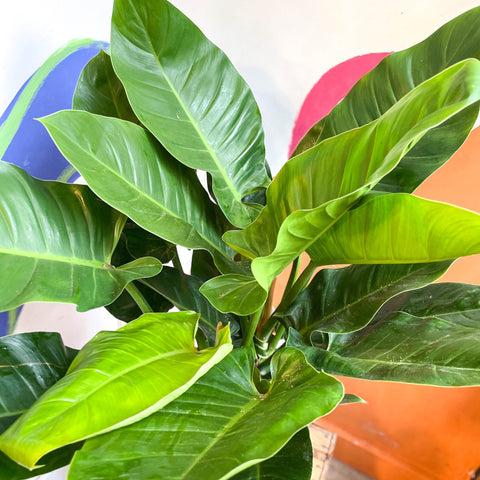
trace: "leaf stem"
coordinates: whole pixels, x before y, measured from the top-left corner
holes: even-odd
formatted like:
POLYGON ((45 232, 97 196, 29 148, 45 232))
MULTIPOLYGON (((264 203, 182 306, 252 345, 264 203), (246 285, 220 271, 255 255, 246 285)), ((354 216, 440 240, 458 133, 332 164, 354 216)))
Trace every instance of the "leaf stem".
POLYGON ((244 337, 243 341, 243 345, 247 346, 250 345, 254 347, 253 339, 259 322, 262 315, 263 309, 259 309, 256 313, 252 315, 247 324, 247 331, 244 337))
POLYGON ((144 313, 152 313, 153 310, 142 294, 133 282, 127 284, 126 289, 140 309, 144 313))
POLYGON ((311 260, 309 263, 288 291, 285 291, 284 295, 276 311, 279 312, 291 305, 298 295, 305 289, 316 270, 317 266, 311 260))

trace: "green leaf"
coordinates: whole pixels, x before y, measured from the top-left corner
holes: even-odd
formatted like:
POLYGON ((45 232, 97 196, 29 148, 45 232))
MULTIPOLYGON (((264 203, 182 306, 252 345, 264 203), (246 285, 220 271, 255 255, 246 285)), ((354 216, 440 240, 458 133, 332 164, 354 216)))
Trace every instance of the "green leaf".
POLYGON ((164 406, 183 393, 213 366, 230 352, 231 346, 228 327, 221 329, 217 346, 199 352, 195 347, 194 340, 198 315, 191 312, 175 312, 177 313, 147 314, 114 332, 100 332, 81 350, 69 368, 68 374, 46 393, 0 437, 0 448, 15 461, 31 469, 43 455, 62 446, 136 422, 164 406), (125 395, 127 385, 129 394, 125 395))
POLYGON ((114 68, 125 87, 133 109, 140 120, 178 160, 192 168, 207 171, 212 177, 214 195, 229 221, 240 227, 245 227, 257 217, 261 207, 256 204, 244 204, 242 198, 270 183, 265 164, 264 137, 259 110, 250 89, 223 52, 210 42, 194 24, 166 0, 117 0, 114 5, 112 20, 111 52, 114 68))
MULTIPOLYGON (((469 58, 480 58, 480 33, 477 27, 480 21, 480 6, 463 14, 449 22, 424 41, 408 49, 389 55, 374 69, 360 80, 343 100, 323 119, 310 130, 295 150, 294 155, 328 138, 369 123, 384 113, 413 88, 452 65, 469 58)), ((391 192, 411 192, 431 174, 450 158, 467 137, 478 115, 478 104, 458 114, 429 132, 407 153, 398 166, 388 175, 377 184, 376 189, 391 192)))
POLYGON ((214 264, 211 256, 207 251, 203 250, 194 250, 192 254, 191 269, 191 274, 195 276, 204 282, 212 278, 221 274, 214 264))
POLYGON ((186 275, 171 267, 165 267, 159 275, 144 280, 143 284, 164 297, 180 310, 184 311, 189 310, 200 313, 199 327, 203 332, 212 346, 216 339, 216 331, 219 324, 225 325, 230 324, 232 338, 239 332, 239 325, 238 320, 234 315, 221 313, 213 307, 199 291, 203 281, 192 275, 186 275))
POLYGON ((139 120, 135 115, 128 101, 124 87, 114 72, 110 57, 106 52, 102 51, 96 56, 90 60, 83 70, 78 80, 73 99, 73 108, 77 110, 83 110, 92 113, 125 120, 139 124, 139 120))
POLYGON ((303 480, 311 480, 312 474, 313 451, 308 428, 304 428, 297 433, 279 452, 269 459, 253 466, 232 477, 233 480, 284 480, 288 479, 303 480))
MULTIPOLYGON (((395 308, 418 317, 428 317, 433 316, 456 324, 474 328, 480 327, 480 286, 460 283, 452 283, 446 282, 431 285, 404 294, 395 299, 395 308)), ((388 303, 385 308, 389 307, 388 303)))
POLYGON ((253 277, 241 275, 228 274, 215 277, 204 283, 200 289, 200 293, 205 296, 214 307, 221 312, 226 313, 230 312, 239 315, 249 315, 256 312, 261 309, 267 299, 267 293, 257 282, 253 277))
POLYGON ((172 478, 188 480, 216 480, 229 478, 250 466, 269 458, 279 451, 294 434, 316 419, 332 410, 343 397, 343 387, 337 380, 315 370, 307 364, 304 355, 294 349, 284 349, 275 355, 272 362, 272 382, 267 393, 259 394, 252 381, 254 360, 247 349, 237 349, 211 370, 177 400, 140 422, 102 437, 87 441, 82 450, 75 455, 69 475, 70 480, 91 478, 116 480, 122 473, 131 480, 153 478, 172 478))
POLYGON ((78 39, 70 42, 53 53, 31 77, 26 84, 15 103, 8 117, 0 126, 0 158, 2 158, 6 150, 10 144, 35 96, 42 85, 46 78, 56 66, 71 54, 84 48, 90 48, 95 47, 102 48, 105 42, 100 42, 89 39, 78 39))
POLYGON ((111 303, 121 292, 127 283, 137 278, 155 275, 161 270, 161 263, 153 258, 144 258, 115 269, 110 264, 111 256, 126 218, 102 202, 85 186, 35 180, 19 168, 0 161, 0 213, 0 269, 11 273, 0 281, 0 310, 9 310, 29 301, 50 301, 76 303, 80 312, 111 303))
POLYGON ((326 350, 308 345, 297 332, 291 329, 287 345, 301 349, 311 365, 328 373, 332 374, 364 379, 443 386, 480 386, 480 332, 478 328, 467 327, 434 317, 416 317, 403 312, 394 312, 383 316, 381 311, 369 326, 360 331, 345 335, 331 334, 329 344, 326 350))
POLYGON ((0 338, 0 434, 4 431, 15 419, 26 411, 43 393, 65 375, 70 363, 61 337, 58 333, 32 332, 5 336, 0 338))
POLYGON ((390 265, 355 265, 340 269, 324 269, 318 272, 307 288, 298 296, 293 304, 284 312, 279 312, 274 315, 279 317, 285 326, 294 328, 305 336, 315 330, 334 333, 348 333, 365 327, 372 319, 381 306, 391 298, 400 293, 429 284, 442 276, 451 265, 451 261, 437 263, 390 265))
POLYGON ((221 221, 221 214, 203 189, 194 172, 178 163, 142 128, 124 120, 109 118, 79 111, 63 111, 46 117, 41 120, 64 155, 77 169, 96 193, 110 205, 129 216, 132 220, 143 228, 171 242, 189 248, 210 250, 213 255, 230 258, 233 254, 220 238, 227 224, 221 221))
POLYGON ((405 153, 428 131, 480 99, 480 61, 468 60, 452 67, 427 81, 407 94, 382 116, 369 124, 326 140, 289 161, 282 169, 267 190, 267 205, 258 219, 245 230, 227 232, 224 236, 225 241, 242 254, 253 258, 252 271, 263 288, 267 289, 275 277, 305 249, 310 255, 310 247, 358 200, 362 197, 383 177, 396 166, 405 153))
POLYGON ((320 265, 343 263, 365 264, 370 263, 416 263, 441 261, 480 253, 480 214, 444 203, 427 200, 408 194, 389 194, 376 197, 344 215, 322 238, 322 240, 309 249, 309 255, 314 262, 320 265))

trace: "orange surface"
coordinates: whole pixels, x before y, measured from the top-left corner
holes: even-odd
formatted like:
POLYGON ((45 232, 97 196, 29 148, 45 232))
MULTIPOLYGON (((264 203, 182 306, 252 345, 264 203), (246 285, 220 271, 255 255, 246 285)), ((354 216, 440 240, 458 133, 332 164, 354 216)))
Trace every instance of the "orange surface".
MULTIPOLYGON (((417 386, 349 379, 343 379, 348 393, 356 393, 369 403, 339 407, 334 413, 317 422, 322 426, 339 435, 334 456, 379 480, 468 480, 480 465, 480 387, 455 389, 417 386)), ((451 160, 431 177, 416 192, 417 196, 444 201, 480 212, 480 127, 472 132, 467 141, 451 160)), ((456 262, 441 281, 455 281, 480 284, 480 256, 473 256, 456 262)))

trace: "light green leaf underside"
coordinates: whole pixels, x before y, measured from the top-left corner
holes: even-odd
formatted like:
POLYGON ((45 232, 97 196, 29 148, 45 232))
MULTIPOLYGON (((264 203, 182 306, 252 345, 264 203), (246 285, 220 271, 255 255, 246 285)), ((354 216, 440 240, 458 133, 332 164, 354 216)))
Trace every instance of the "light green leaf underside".
POLYGON ((70 42, 65 45, 52 54, 32 76, 21 93, 6 120, 0 126, 0 158, 2 158, 5 152, 15 135, 23 119, 35 96, 42 85, 46 78, 59 63, 73 53, 84 48, 90 48, 95 47, 102 48, 105 43, 87 39, 78 39, 70 42))
POLYGON ((306 345, 297 332, 291 331, 288 344, 300 348, 305 354, 310 364, 332 374, 364 379, 442 386, 480 386, 480 329, 452 323, 435 317, 416 317, 403 312, 395 312, 386 316, 380 315, 365 329, 346 335, 330 335, 330 342, 327 350, 306 345))
POLYGON ((248 315, 256 312, 263 306, 267 298, 267 293, 257 282, 254 277, 239 275, 229 274, 215 277, 209 280, 200 288, 200 292, 205 296, 216 309, 224 313, 230 312, 239 315, 248 315))
POLYGON ((208 197, 193 171, 176 162, 143 128, 124 120, 109 118, 80 111, 62 111, 41 120, 64 155, 77 169, 92 189, 106 202, 127 215, 143 228, 171 242, 189 248, 201 248, 209 250, 216 256, 231 257, 231 251, 221 239, 225 222, 222 226, 221 214, 208 197))
POLYGON ((0 310, 9 310, 29 301, 50 301, 76 303, 80 312, 111 303, 121 292, 126 284, 136 278, 152 276, 161 271, 161 264, 155 258, 144 258, 118 268, 110 267, 110 259, 125 221, 125 217, 102 202, 85 186, 35 180, 20 168, 0 161, 0 270, 10 272, 8 276, 4 276, 0 282, 0 310))
POLYGON ((304 428, 293 437, 279 452, 269 459, 253 466, 232 477, 232 480, 285 480, 289 479, 302 480, 311 480, 312 474, 313 451, 308 428, 304 428))
POLYGON ((415 263, 441 261, 480 253, 480 214, 447 204, 427 200, 407 194, 391 194, 376 197, 344 215, 322 238, 315 246, 309 249, 309 255, 314 262, 320 265, 340 263, 367 264, 376 263, 415 263))
POLYGON ((282 169, 267 190, 267 205, 258 219, 245 230, 227 232, 224 236, 225 241, 239 252, 253 259, 252 270, 259 283, 267 290, 273 280, 293 259, 316 243, 322 236, 346 211, 384 176, 395 167, 406 152, 428 131, 480 99, 480 61, 468 60, 454 66, 425 82, 407 94, 382 116, 369 124, 326 140, 289 161, 282 169))
POLYGON ((178 160, 192 168, 208 171, 212 176, 214 192, 220 206, 231 223, 244 228, 257 217, 260 209, 259 205, 242 203, 242 198, 270 182, 265 165, 264 135, 259 110, 250 89, 223 52, 213 45, 191 21, 165 0, 151 2, 144 0, 121 0, 115 2, 112 20, 111 48, 113 65, 126 90, 133 109, 140 120, 178 160))
MULTIPOLYGON (((443 26, 427 39, 408 49, 389 55, 375 68, 358 82, 341 102, 323 119, 314 126, 302 140, 296 150, 295 155, 321 141, 375 120, 412 89, 424 81, 452 65, 469 58, 480 58, 480 32, 477 27, 480 21, 480 6, 457 17, 443 26)), ((478 115, 478 105, 469 108, 428 132, 405 156, 397 167, 376 185, 375 189, 391 192, 411 192, 431 174, 450 158, 466 138, 478 115)))
POLYGON ((274 357, 272 364, 273 381, 267 394, 259 394, 252 382, 253 360, 246 349, 238 349, 213 368, 183 395, 161 410, 140 422, 101 438, 87 441, 83 449, 76 454, 70 472, 69 479, 74 480, 94 477, 98 479, 117 479, 122 472, 131 480, 140 480, 162 478, 192 480, 216 480, 229 478, 252 465, 271 457, 283 447, 293 435, 317 418, 333 409, 343 397, 343 388, 337 380, 316 371, 306 364, 304 356, 293 349, 285 349, 274 357))
POLYGON ((198 352, 193 342, 199 315, 191 312, 145 314, 145 315, 114 332, 100 332, 81 350, 70 367, 67 375, 48 391, 0 437, 0 448, 18 463, 31 469, 44 454, 62 446, 136 422, 162 407, 183 393, 213 366, 232 350, 228 326, 220 331, 218 346, 198 352))
POLYGON ((392 297, 403 292, 427 285, 442 276, 450 266, 451 261, 437 263, 388 265, 356 265, 339 269, 322 269, 314 278, 309 285, 286 311, 276 314, 285 326, 294 328, 304 336, 315 330, 333 333, 349 333, 362 328, 368 324, 382 305, 392 297))

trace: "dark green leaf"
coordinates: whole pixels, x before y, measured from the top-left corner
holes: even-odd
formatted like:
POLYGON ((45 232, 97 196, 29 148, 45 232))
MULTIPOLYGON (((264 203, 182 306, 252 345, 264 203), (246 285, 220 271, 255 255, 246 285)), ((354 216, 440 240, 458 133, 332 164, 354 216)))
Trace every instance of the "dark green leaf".
POLYGON ((447 204, 423 199, 409 194, 389 194, 379 196, 346 213, 338 222, 323 235, 322 240, 309 248, 309 255, 314 262, 320 265, 343 263, 365 264, 372 263, 413 263, 441 261, 480 253, 480 214, 447 204))
POLYGON ((211 368, 230 352, 232 348, 228 327, 220 330, 216 347, 198 351, 194 344, 194 337, 197 326, 198 315, 191 312, 178 312, 159 314, 147 314, 114 332, 100 332, 81 350, 69 368, 67 375, 46 392, 43 396, 0 437, 0 448, 15 461, 31 469, 44 454, 63 446, 134 423, 166 405, 186 390, 211 368), (125 395, 127 385, 129 396, 125 395))
POLYGON ((211 256, 208 251, 202 250, 194 250, 192 254, 191 269, 191 274, 195 276, 204 282, 208 280, 221 274, 214 264, 211 256))
POLYGON ((313 451, 308 428, 304 428, 295 435, 279 452, 269 459, 253 466, 232 477, 232 480, 286 480, 290 479, 301 480, 311 480, 312 473, 313 451))
MULTIPOLYGON (((332 112, 314 126, 296 148, 295 155, 327 138, 366 124, 376 119, 390 108, 413 88, 452 65, 469 58, 480 58, 480 33, 478 27, 480 20, 480 6, 463 14, 449 22, 424 41, 408 49, 389 55, 374 69, 356 84, 342 102, 335 107, 332 112)), ((378 183, 375 189, 393 192, 412 192, 420 183, 449 159, 465 140, 477 117, 478 105, 469 108, 428 132, 411 151, 406 154, 396 169, 378 183)))
POLYGON ((392 265, 356 265, 340 269, 323 269, 314 278, 306 289, 300 294, 292 305, 284 312, 275 313, 287 327, 293 327, 303 335, 307 335, 314 330, 335 333, 349 333, 362 328, 368 324, 382 305, 392 297, 402 292, 426 285, 441 277, 451 265, 451 261, 435 263, 392 265))
POLYGON ((115 269, 110 264, 111 256, 126 218, 102 202, 85 186, 35 180, 21 169, 0 161, 0 209, 6 214, 0 216, 0 270, 10 274, 3 277, 0 283, 2 294, 0 301, 0 310, 9 310, 29 301, 51 301, 76 303, 80 312, 111 303, 121 292, 127 283, 137 278, 152 276, 161 270, 161 263, 153 258, 144 258, 115 269))
POLYGON ((151 416, 131 426, 86 442, 82 450, 75 455, 70 472, 70 480, 90 478, 115 480, 122 474, 132 480, 141 480, 159 478, 181 478, 185 480, 208 480, 228 478, 252 465, 269 458, 279 451, 293 435, 317 418, 331 411, 343 397, 343 387, 337 380, 313 369, 307 364, 304 355, 294 349, 284 349, 276 354, 272 362, 272 382, 267 393, 259 394, 252 381, 253 359, 246 349, 236 349, 179 398, 151 416))
POLYGON ((205 170, 211 174, 216 199, 230 222, 243 228, 257 217, 261 207, 256 204, 246 204, 242 202, 243 197, 270 183, 265 165, 263 131, 259 110, 251 91, 223 52, 210 42, 194 24, 166 0, 117 0, 114 5, 111 44, 113 65, 125 88, 135 113, 142 122, 178 160, 195 169, 205 170))
POLYGON ((77 85, 73 99, 73 108, 77 110, 82 110, 97 114, 121 119, 136 123, 140 123, 133 111, 129 103, 123 86, 113 70, 110 57, 106 52, 102 51, 91 60, 90 60, 83 70, 78 80, 77 85))

